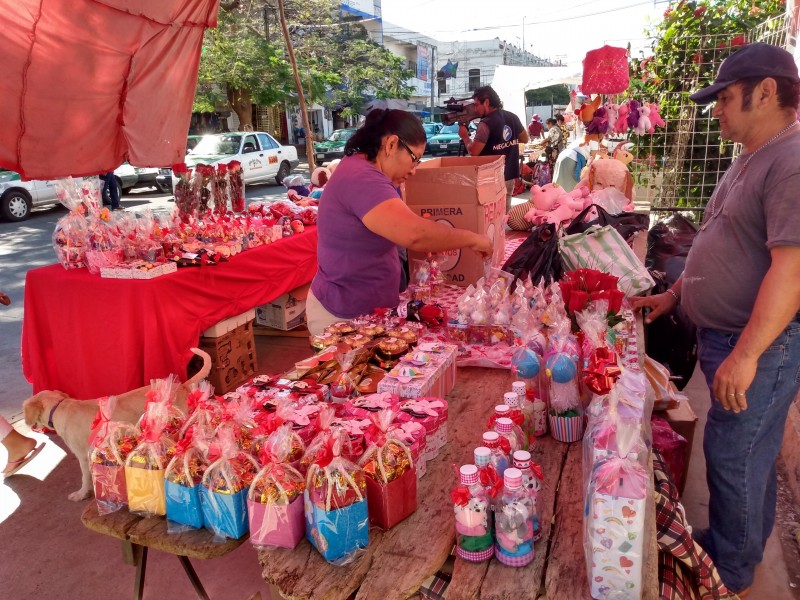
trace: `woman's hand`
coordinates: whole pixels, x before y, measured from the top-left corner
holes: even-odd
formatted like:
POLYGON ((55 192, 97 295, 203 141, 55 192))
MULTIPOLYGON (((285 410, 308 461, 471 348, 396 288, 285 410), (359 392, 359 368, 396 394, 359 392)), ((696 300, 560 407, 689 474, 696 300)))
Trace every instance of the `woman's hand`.
POLYGON ((468 247, 481 255, 484 260, 492 257, 494 249, 493 242, 488 236, 476 234, 476 240, 468 247))
POLYGON ((634 310, 638 311, 644 308, 650 308, 651 311, 643 321, 648 324, 660 316, 671 312, 677 304, 676 298, 672 295, 668 293, 663 293, 644 297, 632 297, 630 301, 634 310))

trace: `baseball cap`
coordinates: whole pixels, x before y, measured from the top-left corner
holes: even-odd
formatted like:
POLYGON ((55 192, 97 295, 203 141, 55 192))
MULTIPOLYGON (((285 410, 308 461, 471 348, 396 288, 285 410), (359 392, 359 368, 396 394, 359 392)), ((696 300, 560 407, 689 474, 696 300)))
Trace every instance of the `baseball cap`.
POLYGON ((764 43, 753 43, 744 47, 727 57, 721 64, 715 83, 689 96, 692 101, 699 104, 707 104, 716 99, 718 92, 739 80, 754 77, 784 77, 795 83, 800 82, 797 66, 792 55, 782 48, 764 43))

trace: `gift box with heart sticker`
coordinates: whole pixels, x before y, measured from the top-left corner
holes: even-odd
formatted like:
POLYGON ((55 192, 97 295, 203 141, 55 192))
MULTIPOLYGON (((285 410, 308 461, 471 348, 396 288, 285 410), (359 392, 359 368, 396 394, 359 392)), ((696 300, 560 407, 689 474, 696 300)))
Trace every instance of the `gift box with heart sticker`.
POLYGON ((613 456, 598 463, 593 470, 585 515, 585 533, 586 555, 589 571, 592 598, 611 598, 632 599, 641 597, 644 560, 643 550, 645 513, 647 493, 647 473, 645 468, 637 462, 613 456))

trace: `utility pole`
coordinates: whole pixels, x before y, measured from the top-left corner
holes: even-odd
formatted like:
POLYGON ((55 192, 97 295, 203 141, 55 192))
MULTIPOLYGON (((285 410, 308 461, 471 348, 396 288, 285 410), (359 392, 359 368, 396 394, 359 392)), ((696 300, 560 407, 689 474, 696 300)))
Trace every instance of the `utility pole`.
POLYGON ((285 16, 284 5, 284 0, 278 0, 279 16, 282 30, 287 49, 288 56, 292 67, 293 75, 298 94, 298 98, 301 111, 301 117, 306 134, 306 155, 310 173, 315 169, 314 140, 314 133, 310 126, 308 119, 308 113, 302 86, 292 45, 285 16))
POLYGON ((525 53, 525 21, 526 17, 524 16, 523 15, 522 22, 522 46, 523 54, 522 58, 523 62, 523 66, 528 64, 527 63, 527 59, 525 53))
POLYGON ((436 46, 430 46, 430 55, 431 73, 430 80, 431 92, 430 99, 431 103, 430 120, 432 124, 434 121, 434 85, 435 81, 438 84, 436 77, 435 60, 435 54, 436 46))

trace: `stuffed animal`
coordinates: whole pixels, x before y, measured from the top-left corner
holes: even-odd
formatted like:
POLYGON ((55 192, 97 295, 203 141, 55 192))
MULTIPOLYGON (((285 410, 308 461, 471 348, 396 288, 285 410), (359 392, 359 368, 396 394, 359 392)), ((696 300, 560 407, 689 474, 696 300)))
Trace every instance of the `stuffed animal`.
POLYGON ((582 146, 586 145, 591 141, 595 141, 599 144, 608 129, 607 113, 605 108, 601 106, 596 110, 592 121, 588 124, 584 138, 584 140, 581 144, 582 146))
POLYGON ((619 104, 606 104, 608 127, 607 131, 611 133, 615 132, 618 119, 619 111, 619 104))
POLYGON ((520 547, 527 542, 532 542, 533 534, 532 524, 530 520, 530 509, 524 502, 515 501, 510 504, 502 507, 496 514, 495 521, 495 531, 498 543, 506 552, 514 554, 524 550, 528 550, 527 545, 524 549, 520 547))
POLYGON ((332 176, 341 161, 341 159, 335 159, 329 163, 327 167, 329 170, 332 176))
POLYGON ((311 176, 311 187, 309 196, 317 200, 321 198, 323 189, 331 175, 331 171, 327 168, 323 167, 317 167, 313 172, 311 176))
POLYGON ((660 114, 660 109, 659 105, 652 103, 649 104, 650 112, 650 121, 651 123, 649 131, 650 135, 654 133, 656 127, 665 128, 666 124, 660 114))
POLYGON ((620 161, 627 166, 633 161, 634 157, 632 153, 626 148, 626 144, 619 144, 615 149, 612 154, 612 158, 620 161))
POLYGON ((600 108, 602 100, 599 95, 589 103, 584 104, 580 109, 580 118, 586 128, 591 124, 596 112, 600 108))
POLYGON ((635 128, 635 133, 639 135, 644 135, 648 133, 651 127, 650 113, 650 109, 648 105, 642 104, 639 109, 639 121, 635 128))
MULTIPOLYGON (((568 193, 560 186, 556 184, 548 184, 542 187, 534 186, 531 193, 532 199, 528 205, 532 205, 528 212, 524 214, 524 220, 535 225, 550 223, 554 224, 567 223, 584 209, 585 200, 589 195, 589 187, 579 187, 568 193)), ((509 226, 511 226, 511 216, 509 212, 509 226)))
POLYGON ((618 116, 615 128, 615 133, 623 134, 627 131, 628 127, 628 117, 630 110, 629 106, 627 104, 623 104, 619 106, 618 112, 618 116))
POLYGON ((623 194, 629 202, 621 209, 626 212, 634 211, 633 201, 633 178, 625 163, 619 160, 613 159, 596 161, 591 164, 589 172, 589 188, 592 196, 596 192, 608 188, 614 188, 623 194))
POLYGON ((639 111, 640 103, 635 100, 629 100, 629 113, 627 119, 627 124, 629 129, 635 129, 638 124, 639 118, 640 116, 639 111))
POLYGON ((456 529, 459 534, 467 536, 481 536, 486 535, 488 528, 488 505, 486 501, 480 498, 472 497, 465 506, 455 505, 455 509, 456 529))

